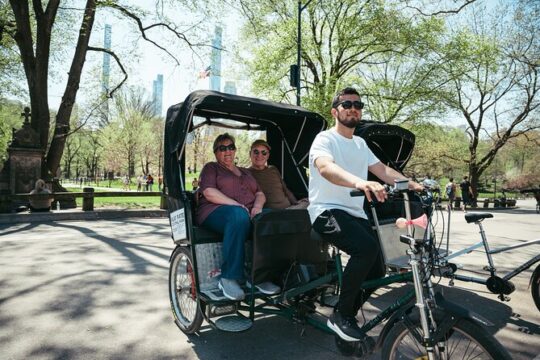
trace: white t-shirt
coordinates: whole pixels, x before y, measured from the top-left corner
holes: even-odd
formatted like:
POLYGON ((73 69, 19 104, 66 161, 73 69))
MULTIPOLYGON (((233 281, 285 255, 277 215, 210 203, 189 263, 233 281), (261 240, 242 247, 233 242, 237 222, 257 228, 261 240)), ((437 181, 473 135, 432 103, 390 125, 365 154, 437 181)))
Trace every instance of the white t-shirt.
POLYGON ((372 152, 362 138, 355 136, 351 139, 342 136, 333 128, 318 134, 315 139, 311 147, 309 157, 309 168, 310 172, 309 187, 309 203, 308 210, 312 224, 320 214, 326 210, 331 209, 341 209, 353 216, 368 219, 363 209, 364 197, 351 197, 349 192, 353 189, 347 187, 336 185, 322 177, 315 165, 315 160, 320 157, 326 157, 330 158, 339 166, 348 172, 362 179, 367 180, 368 171, 368 167, 375 164, 380 161, 372 152))

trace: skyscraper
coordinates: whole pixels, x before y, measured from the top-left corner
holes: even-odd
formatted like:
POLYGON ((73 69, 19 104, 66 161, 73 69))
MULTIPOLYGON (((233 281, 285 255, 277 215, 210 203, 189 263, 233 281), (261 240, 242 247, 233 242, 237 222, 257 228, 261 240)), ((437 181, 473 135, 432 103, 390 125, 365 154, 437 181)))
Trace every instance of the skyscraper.
POLYGON ((221 91, 221 69, 222 35, 222 28, 216 25, 214 38, 212 42, 213 48, 211 54, 211 61, 210 84, 210 89, 212 90, 221 91))
POLYGON ((234 81, 225 81, 224 89, 223 92, 235 95, 237 94, 236 85, 234 81))
MULTIPOLYGON (((103 53, 102 76, 102 93, 103 103, 100 109, 100 116, 99 125, 102 126, 109 124, 109 109, 107 96, 109 91, 110 65, 110 61, 111 55, 106 52, 103 53)), ((112 26, 106 23, 104 30, 104 40, 103 45, 104 49, 111 50, 112 26)))
POLYGON ((156 78, 157 79, 153 81, 153 88, 152 101, 154 113, 155 116, 161 116, 162 114, 162 110, 163 88, 163 76, 162 74, 158 74, 156 78))
MULTIPOLYGON (((106 52, 103 52, 102 80, 102 90, 105 95, 109 89, 110 65, 110 54, 106 52)), ((103 45, 104 49, 111 50, 111 37, 112 29, 111 25, 107 24, 106 23, 104 31, 104 41, 103 45)))

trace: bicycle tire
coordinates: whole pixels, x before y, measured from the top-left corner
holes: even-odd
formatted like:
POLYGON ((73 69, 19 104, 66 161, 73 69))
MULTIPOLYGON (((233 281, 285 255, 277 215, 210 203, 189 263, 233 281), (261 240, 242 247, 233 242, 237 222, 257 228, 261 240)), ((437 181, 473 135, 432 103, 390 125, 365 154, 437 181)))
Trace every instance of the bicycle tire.
POLYGON ((531 279, 531 294, 534 302, 539 311, 540 311, 540 265, 538 265, 534 271, 532 276, 531 279))
MULTIPOLYGON (((435 359, 489 359, 494 360, 511 359, 510 355, 498 341, 484 329, 469 319, 460 319, 448 332, 444 347, 435 349, 435 359), (447 351, 444 355, 440 351, 447 351)), ((389 332, 384 341, 382 351, 382 359, 414 359, 427 358, 425 348, 416 341, 403 321, 397 321, 389 332)), ((411 320, 420 334, 422 333, 419 319, 411 320)))
POLYGON ((186 334, 192 334, 198 332, 204 319, 203 317, 204 305, 198 301, 198 296, 196 288, 193 263, 191 251, 189 247, 185 246, 180 246, 175 249, 171 258, 169 270, 169 291, 170 305, 174 316, 175 322, 182 332, 186 334))

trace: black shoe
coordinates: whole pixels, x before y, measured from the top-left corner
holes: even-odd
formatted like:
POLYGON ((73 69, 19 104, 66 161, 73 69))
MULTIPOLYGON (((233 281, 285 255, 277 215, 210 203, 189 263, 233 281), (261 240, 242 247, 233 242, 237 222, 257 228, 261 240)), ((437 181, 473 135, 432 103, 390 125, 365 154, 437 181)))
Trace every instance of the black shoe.
POLYGON ((345 356, 353 356, 359 359, 363 357, 373 353, 376 343, 371 337, 365 336, 363 340, 359 341, 346 341, 342 339, 336 334, 335 337, 335 342, 338 349, 341 354, 345 356))
POLYGON ((359 328, 357 323, 356 318, 343 316, 338 312, 334 312, 327 321, 327 326, 331 329, 342 339, 346 341, 358 341, 362 340, 366 338, 366 334, 359 328))

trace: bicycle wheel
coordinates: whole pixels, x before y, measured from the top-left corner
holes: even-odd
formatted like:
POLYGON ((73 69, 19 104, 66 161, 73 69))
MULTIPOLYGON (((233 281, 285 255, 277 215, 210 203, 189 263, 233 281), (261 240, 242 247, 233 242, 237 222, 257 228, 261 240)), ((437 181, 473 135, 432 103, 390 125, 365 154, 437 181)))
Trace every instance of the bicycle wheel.
POLYGON ((538 310, 540 311, 540 266, 539 264, 533 273, 533 274, 531 278, 531 291, 532 297, 538 310))
MULTIPOLYGON (((435 357, 438 359, 476 359, 474 360, 487 359, 495 360, 512 358, 497 340, 485 330, 471 320, 465 319, 460 319, 448 332, 445 336, 444 341, 437 346, 435 350, 435 357)), ((416 340, 414 336, 401 320, 392 327, 383 343, 382 354, 382 359, 427 359, 425 348, 416 340)), ((422 332, 419 320, 412 320, 415 325, 419 334, 423 333, 422 332)))
POLYGON ((193 263, 190 247, 180 246, 174 250, 170 264, 169 273, 169 295, 171 308, 177 325, 184 333, 189 334, 195 333, 200 329, 203 319, 203 305, 198 302, 193 263))

